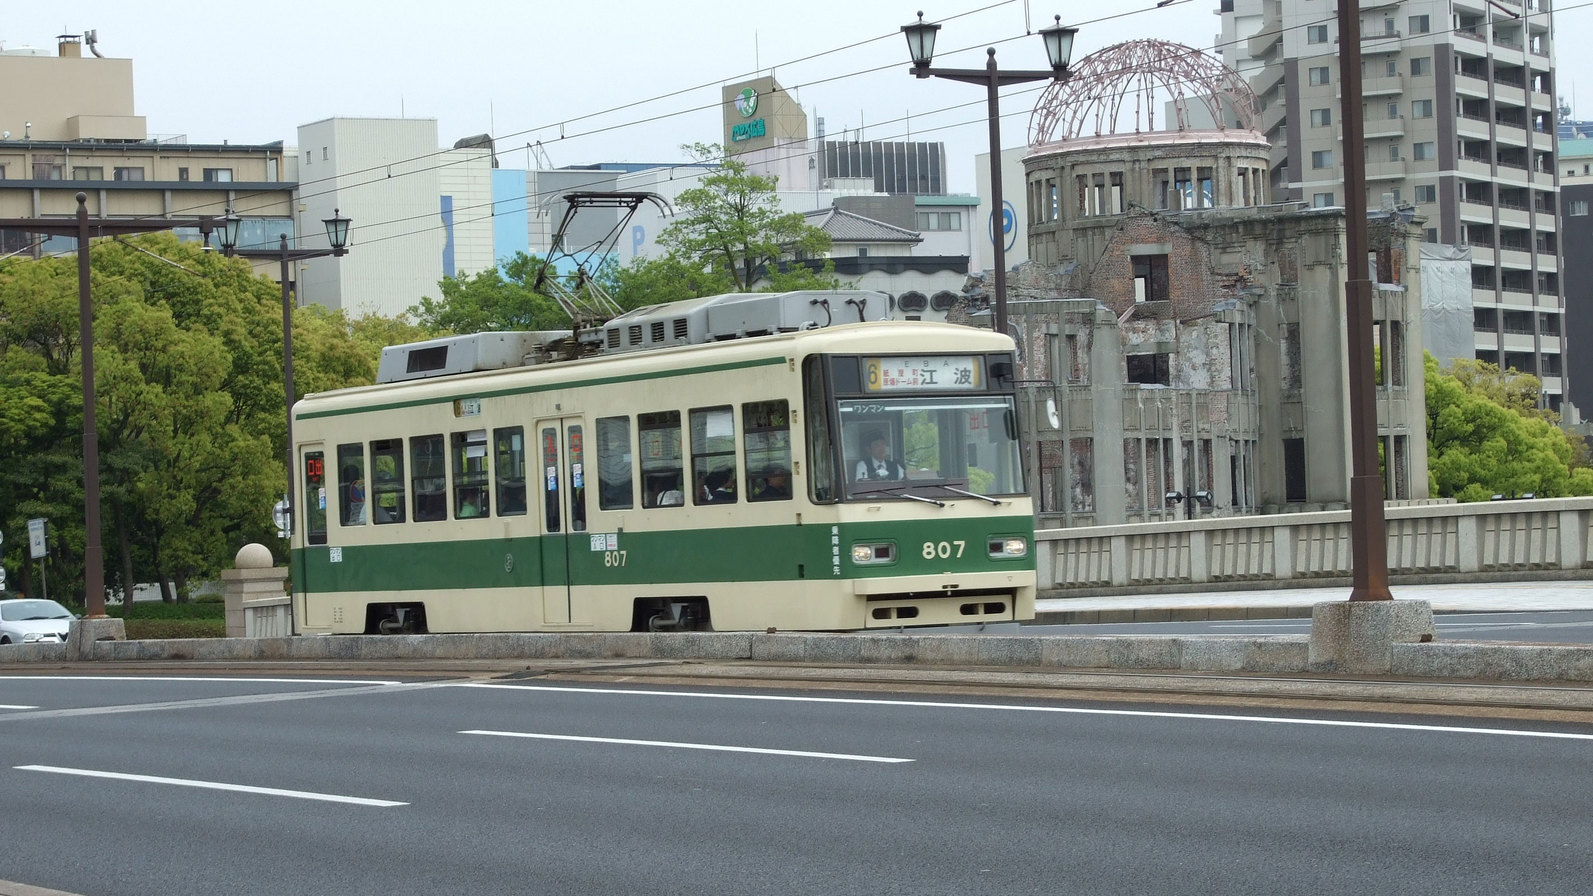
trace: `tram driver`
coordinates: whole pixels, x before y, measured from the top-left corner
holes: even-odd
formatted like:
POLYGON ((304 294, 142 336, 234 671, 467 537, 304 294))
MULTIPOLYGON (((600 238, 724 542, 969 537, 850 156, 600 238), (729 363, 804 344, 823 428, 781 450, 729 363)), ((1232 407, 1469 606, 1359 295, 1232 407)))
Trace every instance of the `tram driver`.
POLYGON ((905 467, 889 456, 889 446, 884 434, 876 432, 867 436, 865 456, 855 465, 854 478, 859 481, 881 480, 890 481, 905 479, 905 467))

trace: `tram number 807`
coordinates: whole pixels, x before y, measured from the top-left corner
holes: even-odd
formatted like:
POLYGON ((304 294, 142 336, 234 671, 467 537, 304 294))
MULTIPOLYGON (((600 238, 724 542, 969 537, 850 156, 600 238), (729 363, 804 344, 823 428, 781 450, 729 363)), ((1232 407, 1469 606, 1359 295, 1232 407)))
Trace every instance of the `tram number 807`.
POLYGON ((966 541, 960 540, 950 542, 942 541, 938 542, 926 541, 922 547, 922 555, 924 559, 948 559, 954 557, 959 558, 963 556, 966 541))

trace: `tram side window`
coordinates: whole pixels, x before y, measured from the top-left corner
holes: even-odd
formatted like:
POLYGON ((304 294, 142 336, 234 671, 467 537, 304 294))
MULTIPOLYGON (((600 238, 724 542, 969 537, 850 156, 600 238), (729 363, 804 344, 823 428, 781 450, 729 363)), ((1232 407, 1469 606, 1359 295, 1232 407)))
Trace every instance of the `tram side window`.
POLYGON ((676 410, 638 414, 638 428, 641 447, 641 462, 644 493, 643 507, 680 506, 683 502, 683 496, 680 413, 676 410))
POLYGON ((326 515, 324 453, 319 451, 305 452, 303 466, 303 498, 300 503, 300 514, 306 537, 306 544, 319 545, 327 543, 327 524, 326 515))
POLYGON ((337 445, 337 452, 339 476, 337 486, 340 524, 344 526, 363 525, 366 521, 366 491, 364 445, 359 443, 337 445))
POLYGON ((463 433, 453 433, 451 437, 454 481, 454 514, 456 519, 489 517, 486 432, 482 429, 463 433))
POLYGON ((586 523, 584 441, 583 428, 578 425, 570 425, 567 430, 567 457, 570 487, 570 531, 585 531, 586 523))
POLYGON ((372 479, 369 499, 371 504, 371 518, 375 524, 401 523, 406 520, 405 477, 403 457, 403 445, 401 439, 371 441, 371 465, 372 479))
POLYGON ((634 488, 632 466, 631 428, 629 417, 616 417, 600 418, 596 421, 597 433, 597 466, 600 510, 630 509, 634 506, 634 488))
POLYGON ((823 369, 819 356, 810 356, 804 363, 804 408, 806 413, 808 478, 811 497, 816 502, 830 502, 836 500, 837 495, 834 454, 831 432, 831 420, 824 386, 823 369))
POLYGON ((446 495, 446 473, 443 435, 438 434, 410 438, 411 484, 412 488, 413 518, 416 522, 443 520, 447 518, 446 495))
POLYGON ((693 504, 734 503, 737 499, 735 457, 735 431, 732 407, 723 407, 690 410, 693 483, 693 504))
POLYGON ((497 497, 497 513, 501 516, 525 515, 527 509, 526 498, 525 443, 523 426, 494 429, 496 463, 495 469, 497 497))
POLYGON ((749 501, 789 500, 792 495, 790 478, 792 455, 791 450, 788 402, 784 399, 744 403, 742 409, 745 454, 747 467, 749 501))

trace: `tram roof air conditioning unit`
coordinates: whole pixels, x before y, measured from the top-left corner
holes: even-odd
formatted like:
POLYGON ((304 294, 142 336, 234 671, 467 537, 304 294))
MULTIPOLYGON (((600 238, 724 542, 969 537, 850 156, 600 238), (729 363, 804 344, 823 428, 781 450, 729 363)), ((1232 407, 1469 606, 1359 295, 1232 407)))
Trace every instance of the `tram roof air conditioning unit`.
POLYGON ((864 290, 807 290, 782 293, 736 293, 691 299, 637 309, 613 319, 602 327, 601 351, 610 354, 705 343, 826 327, 833 324, 886 320, 889 303, 884 293, 864 290))
POLYGON ((377 377, 377 383, 388 383, 523 366, 525 357, 540 354, 549 343, 569 338, 569 331, 527 331, 523 332, 491 332, 441 338, 388 347, 382 350, 377 377))

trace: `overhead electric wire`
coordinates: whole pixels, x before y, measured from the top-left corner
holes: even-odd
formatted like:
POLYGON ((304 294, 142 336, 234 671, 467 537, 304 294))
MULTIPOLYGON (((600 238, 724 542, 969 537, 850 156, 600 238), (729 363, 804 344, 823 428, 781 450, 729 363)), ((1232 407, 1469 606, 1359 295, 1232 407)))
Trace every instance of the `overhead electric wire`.
MULTIPOLYGON (((611 108, 505 134, 494 141, 560 129, 559 141, 566 141, 697 113, 720 107, 722 100, 571 134, 564 132, 567 125, 657 102, 779 68, 798 64, 896 37, 897 33, 891 32, 755 70, 742 76, 674 90, 649 98, 619 105, 611 108)), ((456 150, 450 148, 338 174, 336 188, 316 191, 317 187, 333 180, 326 178, 298 182, 298 201, 364 188, 392 177, 391 169, 441 157, 456 150), (380 172, 384 176, 350 184, 347 178, 380 172)), ((1262 31, 1204 48, 1198 52, 1208 53, 1260 37, 1281 36, 1288 31, 1336 22, 1336 15, 1318 20, 1280 27, 1270 31, 1262 31)), ((606 185, 612 179, 604 176, 584 184, 564 184, 557 188, 526 196, 527 208, 539 207, 550 200, 573 190, 606 185)), ((1191 0, 1174 0, 1078 22, 1080 27, 1157 11, 1186 3, 1191 0)), ((876 123, 872 127, 908 122, 912 119, 983 105, 986 101, 978 98, 922 112, 914 113, 876 123)), ((838 75, 792 84, 793 89, 831 83, 895 68, 900 64, 894 62, 838 75)), ((454 207, 454 225, 478 223, 497 217, 495 212, 460 221, 458 213, 496 207, 498 199, 483 203, 454 207)), ((444 229, 451 225, 440 223, 432 223, 406 232, 360 240, 365 244, 388 241, 444 229)), ((989 116, 982 115, 967 120, 918 129, 920 133, 935 133, 987 123, 989 116)), ((971 51, 980 47, 997 46, 1017 41, 1030 35, 1024 34, 980 42, 944 53, 942 57, 971 51)), ((1524 22, 1535 17, 1550 16, 1553 12, 1563 13, 1593 6, 1593 0, 1549 10, 1526 11, 1517 19, 1524 22)), ((276 192, 261 191, 241 194, 234 199, 233 213, 256 211, 270 206, 264 204, 247 208, 238 204, 254 197, 278 196, 276 192)), ((995 3, 969 10, 938 20, 943 22, 974 15, 1011 4, 1016 0, 1002 0, 995 3)), ((400 173, 398 177, 434 172, 450 166, 471 162, 468 157, 400 173)), ((435 221, 437 213, 429 211, 423 214, 378 221, 376 225, 390 225, 419 220, 435 221)), ((1363 40, 1397 40, 1401 43, 1430 36, 1431 32, 1414 35, 1383 38, 1379 35, 1363 35, 1363 40)), ((702 177, 712 173, 712 169, 700 169, 691 163, 682 162, 679 167, 688 169, 683 177, 702 177)), ((1045 91, 1052 85, 1048 83, 1011 92, 1007 96, 1019 96, 1045 91)), ((785 161, 811 154, 805 147, 788 155, 765 159, 769 162, 785 161)), ((1033 109, 1022 108, 1001 114, 1001 119, 1032 114, 1033 109)), ((213 203, 183 209, 176 209, 162 217, 211 208, 213 203)), ((887 141, 911 135, 910 132, 887 135, 887 141)), ((1449 33, 1471 32, 1471 28, 1462 28, 1457 25, 1449 33)), ((363 226, 371 226, 370 222, 362 222, 363 226)))

